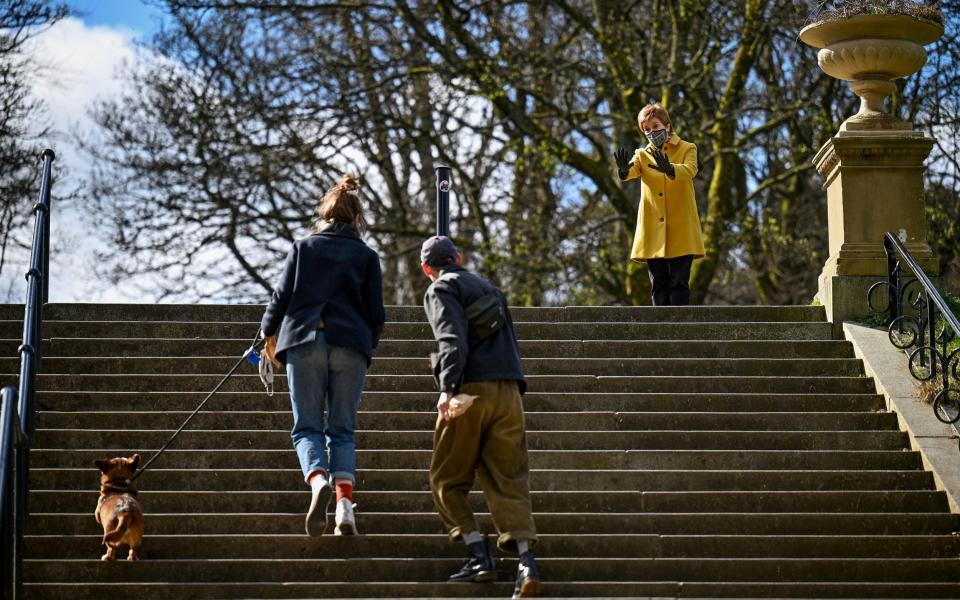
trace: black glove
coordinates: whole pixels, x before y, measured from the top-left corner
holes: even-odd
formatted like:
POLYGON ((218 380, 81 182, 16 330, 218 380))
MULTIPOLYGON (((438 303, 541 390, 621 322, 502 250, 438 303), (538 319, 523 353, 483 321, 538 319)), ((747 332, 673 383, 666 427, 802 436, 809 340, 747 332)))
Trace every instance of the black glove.
POLYGON ((657 164, 648 164, 648 166, 665 174, 672 179, 675 177, 675 168, 669 161, 665 153, 662 150, 656 149, 652 151, 652 155, 657 164))
POLYGON ((627 152, 623 147, 619 147, 614 153, 614 157, 618 168, 618 174, 621 180, 626 179, 629 173, 630 163, 627 152))

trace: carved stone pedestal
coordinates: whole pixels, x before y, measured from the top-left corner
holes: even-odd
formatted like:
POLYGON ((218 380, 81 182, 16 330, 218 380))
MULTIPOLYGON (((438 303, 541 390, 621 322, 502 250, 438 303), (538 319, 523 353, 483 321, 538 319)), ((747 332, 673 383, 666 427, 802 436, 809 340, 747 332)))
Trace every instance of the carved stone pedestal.
POLYGON ((829 256, 819 279, 818 299, 826 308, 828 318, 838 325, 844 321, 867 314, 866 293, 869 286, 886 276, 887 264, 882 242, 885 231, 895 231, 928 275, 936 276, 937 262, 928 244, 923 185, 923 163, 933 146, 933 140, 916 131, 904 130, 882 131, 841 131, 824 145, 814 159, 815 166, 824 178, 827 192, 829 231, 829 256))
POLYGON ((923 162, 932 148, 933 141, 885 110, 885 98, 896 90, 893 80, 909 75, 922 68, 926 61, 925 45, 937 40, 944 32, 941 24, 904 15, 887 14, 883 15, 862 15, 813 23, 800 32, 801 41, 819 49, 818 64, 828 75, 850 82, 852 89, 861 99, 861 109, 842 124, 838 133, 823 146, 814 159, 815 166, 824 178, 828 196, 829 256, 819 280, 818 297, 839 335, 843 320, 864 316, 868 311, 866 296, 869 286, 886 276, 887 264, 883 248, 883 236, 888 231, 896 232, 928 275, 935 276, 937 264, 928 243, 923 193, 923 162))

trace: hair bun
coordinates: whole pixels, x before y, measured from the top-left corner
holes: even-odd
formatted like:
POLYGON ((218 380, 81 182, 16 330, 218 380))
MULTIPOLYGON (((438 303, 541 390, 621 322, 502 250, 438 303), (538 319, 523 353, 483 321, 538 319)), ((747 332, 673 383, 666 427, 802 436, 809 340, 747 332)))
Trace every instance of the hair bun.
POLYGON ((353 191, 357 191, 359 188, 359 183, 358 179, 355 175, 349 174, 344 174, 341 178, 337 185, 341 189, 348 192, 353 191))
POLYGON ((359 195, 359 180, 357 175, 351 174, 346 174, 341 176, 339 181, 325 193, 317 210, 320 221, 327 223, 337 222, 351 225, 355 223, 362 234, 366 226, 363 216, 363 212, 359 195))

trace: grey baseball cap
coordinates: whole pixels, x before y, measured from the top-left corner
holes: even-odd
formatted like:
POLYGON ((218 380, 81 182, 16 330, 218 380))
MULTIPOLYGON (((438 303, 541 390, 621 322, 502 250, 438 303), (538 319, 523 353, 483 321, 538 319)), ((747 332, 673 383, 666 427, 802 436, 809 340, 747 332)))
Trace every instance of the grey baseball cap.
POLYGON ((424 241, 421 247, 420 257, 421 263, 433 266, 441 266, 455 260, 459 253, 452 240, 446 236, 433 236, 424 241))

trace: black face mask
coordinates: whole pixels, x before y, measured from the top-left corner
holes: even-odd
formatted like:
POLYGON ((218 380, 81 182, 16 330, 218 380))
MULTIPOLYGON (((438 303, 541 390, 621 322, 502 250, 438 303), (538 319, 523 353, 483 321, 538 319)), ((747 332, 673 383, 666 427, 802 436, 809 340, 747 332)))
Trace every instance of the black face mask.
POLYGON ((661 128, 645 133, 645 135, 650 143, 657 148, 662 148, 669 136, 668 132, 665 128, 661 128))

